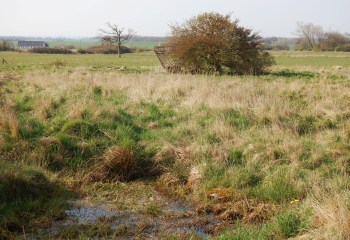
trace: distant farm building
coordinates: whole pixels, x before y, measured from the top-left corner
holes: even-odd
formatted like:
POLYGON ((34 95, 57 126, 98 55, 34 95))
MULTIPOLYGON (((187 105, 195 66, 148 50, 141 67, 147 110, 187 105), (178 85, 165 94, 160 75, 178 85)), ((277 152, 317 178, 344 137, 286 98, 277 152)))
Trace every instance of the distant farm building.
POLYGON ((42 41, 18 41, 18 48, 23 49, 28 49, 37 48, 48 47, 48 44, 46 42, 42 41))

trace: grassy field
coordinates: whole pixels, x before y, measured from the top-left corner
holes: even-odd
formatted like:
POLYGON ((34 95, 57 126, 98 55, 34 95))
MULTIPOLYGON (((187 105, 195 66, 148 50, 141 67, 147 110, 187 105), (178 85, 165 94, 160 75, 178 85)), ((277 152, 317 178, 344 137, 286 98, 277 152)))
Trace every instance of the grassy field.
POLYGON ((305 67, 328 67, 337 66, 350 67, 350 54, 345 52, 323 52, 291 51, 282 51, 278 52, 271 52, 276 58, 277 65, 283 67, 290 67, 294 66, 305 67))
MULTIPOLYGON (((100 39, 86 38, 84 39, 39 39, 40 41, 44 41, 50 45, 48 46, 53 48, 56 47, 73 46, 78 49, 81 48, 85 49, 93 46, 100 45, 101 43, 100 39)), ((143 41, 131 41, 126 44, 127 47, 134 48, 143 48, 152 49, 159 44, 159 42, 143 41)), ((17 46, 17 41, 11 41, 14 46, 17 46)))
MULTIPOLYGON (((88 48, 93 46, 100 45, 101 43, 100 39, 94 39, 74 40, 60 40, 54 39, 56 40, 43 40, 48 43, 50 47, 59 47, 72 45, 76 47, 77 48, 88 48)), ((127 47, 134 48, 143 48, 152 49, 159 44, 159 42, 141 41, 131 41, 125 44, 127 47)))
MULTIPOLYGON (((48 55, 25 53, 0 52, 0 58, 4 58, 8 62, 10 66, 20 68, 33 68, 44 67, 48 65, 53 64, 58 61, 63 63, 68 67, 116 67, 125 66, 134 69, 146 67, 160 67, 159 61, 153 52, 149 52, 130 54, 126 54, 123 58, 119 59, 114 55, 102 55, 98 54, 90 55, 60 55, 52 54, 48 55)), ((275 56, 276 64, 273 69, 295 69, 297 70, 310 68, 310 70, 321 69, 319 68, 331 69, 338 66, 345 67, 350 67, 350 53, 338 52, 319 52, 282 51, 278 52, 270 52, 275 56)), ((2 71, 6 70, 7 66, 1 65, 2 71)))
POLYGON ((6 52, 4 53, 0 53, 0 58, 4 58, 8 63, 8 65, 1 65, 0 70, 5 71, 11 68, 15 71, 23 72, 24 71, 38 69, 44 69, 52 67, 62 67, 74 69, 78 67, 82 68, 97 69, 103 69, 105 70, 111 68, 115 70, 116 68, 125 67, 137 71, 146 71, 149 69, 154 69, 161 66, 156 56, 153 52, 147 52, 123 55, 123 58, 119 59, 117 55, 105 55, 101 54, 85 55, 74 54, 70 55, 50 54, 33 54, 25 52, 21 53, 16 53, 6 52))
POLYGON ((261 76, 221 76, 166 74, 153 53, 125 54, 121 59, 108 55, 48 55, 0 52, 0 59, 4 58, 9 64, 0 66, 0 237, 5 239, 35 237, 46 239, 128 238, 141 239, 149 238, 168 239, 350 239, 350 53, 291 52, 272 52, 277 62, 269 74, 261 76), (81 213, 81 208, 100 217, 95 219, 81 213))

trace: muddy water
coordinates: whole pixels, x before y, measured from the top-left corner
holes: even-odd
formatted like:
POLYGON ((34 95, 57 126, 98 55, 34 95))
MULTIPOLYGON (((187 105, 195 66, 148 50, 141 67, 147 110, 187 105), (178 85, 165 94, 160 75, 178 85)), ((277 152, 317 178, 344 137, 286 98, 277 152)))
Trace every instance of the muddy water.
POLYGON ((151 214, 115 209, 112 203, 104 202, 99 202, 88 200, 83 200, 72 202, 71 207, 65 211, 66 217, 64 220, 55 223, 53 227, 49 230, 51 236, 59 236, 60 229, 68 226, 91 225, 103 222, 109 225, 112 231, 124 239, 155 239, 172 236, 182 237, 191 236, 195 236, 204 239, 208 238, 210 230, 214 225, 218 223, 218 219, 211 215, 199 216, 190 206, 180 202, 168 199, 162 199, 165 203, 159 208, 159 212, 151 214))

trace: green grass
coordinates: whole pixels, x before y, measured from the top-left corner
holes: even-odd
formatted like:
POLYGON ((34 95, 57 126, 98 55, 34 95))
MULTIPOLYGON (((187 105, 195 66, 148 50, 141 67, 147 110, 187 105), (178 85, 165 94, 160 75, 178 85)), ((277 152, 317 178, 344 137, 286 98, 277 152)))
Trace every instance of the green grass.
POLYGON ((76 39, 78 40, 70 39, 61 39, 63 40, 55 39, 54 40, 48 39, 47 39, 42 40, 48 43, 50 47, 57 47, 73 45, 77 48, 86 48, 100 44, 100 40, 98 39, 82 39, 84 40, 76 39))
MULTIPOLYGON (((230 227, 223 232, 216 232, 218 239, 283 239, 304 234, 323 234, 320 228, 314 228, 309 222, 320 220, 328 233, 334 231, 346 235, 347 231, 340 222, 347 222, 349 186, 350 126, 349 53, 316 53, 292 52, 273 52, 277 62, 270 74, 259 76, 219 76, 168 74, 163 72, 155 54, 151 52, 126 54, 120 59, 113 55, 47 55, 11 52, 0 52, 0 59, 4 57, 11 66, 0 65, 0 201, 0 237, 16 238, 24 231, 35 231, 41 223, 50 224, 60 217, 67 200, 74 198, 73 191, 82 197, 114 201, 121 208, 127 208, 152 218, 164 214, 163 207, 151 201, 152 191, 141 188, 134 192, 129 189, 135 182, 120 183, 105 181, 86 181, 88 176, 108 175, 108 167, 115 166, 114 175, 125 165, 109 155, 114 148, 116 155, 127 152, 132 166, 124 171, 130 173, 130 179, 149 183, 150 186, 199 206, 207 204, 221 207, 222 213, 241 201, 253 204, 248 213, 260 210, 259 216, 264 214, 262 206, 269 206, 267 217, 262 220, 250 221, 245 212, 233 217, 230 227), (229 200, 222 202, 208 199, 208 192, 219 189, 230 194, 229 200), (339 223, 332 220, 332 215, 341 217, 339 223), (343 66, 339 70, 333 66, 343 66), (137 202, 142 195, 142 202, 137 202)), ((107 223, 64 227, 57 238, 76 238, 111 237, 112 233, 107 223)))
POLYGON ((74 68, 79 67, 88 67, 95 71, 102 70, 115 70, 119 67, 126 67, 126 69, 137 69, 140 71, 146 71, 155 67, 159 67, 160 64, 156 56, 153 52, 147 52, 131 54, 124 54, 121 59, 114 55, 104 55, 100 54, 88 55, 78 55, 42 54, 22 53, 12 52, 0 52, 0 58, 5 58, 9 65, 0 65, 0 71, 12 70, 19 71, 26 71, 32 69, 43 69, 57 67, 57 62, 61 62, 64 67, 70 67, 74 68))
POLYGON ((14 237, 18 234, 22 234, 27 227, 40 223, 44 224, 62 216, 64 213, 64 208, 68 206, 66 200, 69 192, 66 190, 56 182, 52 182, 44 171, 38 167, 31 167, 17 163, 10 163, 2 161, 0 163, 1 170, 0 175, 0 237, 5 239, 14 237))
MULTIPOLYGON (((155 54, 151 52, 128 54, 124 54, 121 60, 114 55, 102 55, 98 54, 92 55, 63 55, 51 54, 53 55, 9 52, 0 52, 0 58, 4 58, 14 70, 41 68, 46 68, 49 66, 55 66, 58 61, 69 67, 92 67, 96 70, 105 70, 105 68, 110 68, 114 69, 118 67, 124 67, 141 70, 147 70, 147 68, 160 67, 160 64, 155 54)), ((349 67, 350 65, 350 53, 341 53, 335 52, 325 53, 303 52, 289 51, 287 52, 271 52, 276 60, 278 68, 284 67, 291 69, 299 67, 318 67, 331 68, 336 66, 349 67)), ((278 72, 273 72, 270 76, 293 77, 307 78, 314 77, 315 73, 308 71, 293 72, 290 70, 285 70, 278 72)), ((9 69, 7 65, 0 66, 0 70, 4 70, 9 69)))
POLYGON ((274 51, 276 52, 271 52, 275 57, 277 65, 281 66, 285 66, 296 67, 296 66, 303 67, 323 67, 327 68, 337 66, 350 67, 350 54, 345 52, 314 52, 292 51, 284 51, 278 52, 274 51))

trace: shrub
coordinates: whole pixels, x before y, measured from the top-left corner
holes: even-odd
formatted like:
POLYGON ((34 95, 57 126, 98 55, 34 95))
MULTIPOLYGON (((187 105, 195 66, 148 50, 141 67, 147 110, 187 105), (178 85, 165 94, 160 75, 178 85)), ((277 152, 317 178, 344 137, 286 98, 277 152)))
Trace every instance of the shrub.
POLYGON ((178 68, 184 71, 193 73, 220 74, 239 74, 237 75, 249 74, 256 75, 261 74, 274 62, 269 53, 261 50, 262 42, 262 38, 256 33, 249 29, 239 26, 239 20, 232 21, 230 15, 221 15, 217 13, 203 13, 186 21, 183 25, 175 25, 171 26, 172 35, 165 44, 169 57, 173 59, 176 63, 178 68))
POLYGON ((46 54, 73 54, 73 52, 71 50, 62 48, 32 48, 34 49, 30 49, 29 52, 33 53, 46 54))
POLYGON ((8 41, 0 41, 0 51, 13 51, 14 49, 14 47, 12 43, 8 41))
POLYGON ((346 44, 336 47, 336 49, 334 50, 339 51, 350 52, 350 43, 346 44))
MULTIPOLYGON (((87 54, 85 53, 102 54, 118 54, 118 49, 116 46, 110 45, 101 45, 97 46, 93 46, 83 50, 80 50, 80 53, 87 54)), ((127 53, 131 53, 132 51, 133 50, 129 48, 124 46, 121 46, 120 49, 120 53, 122 54, 127 53)))
POLYGON ((77 51, 79 54, 92 54, 95 53, 91 51, 86 49, 79 48, 77 51))

